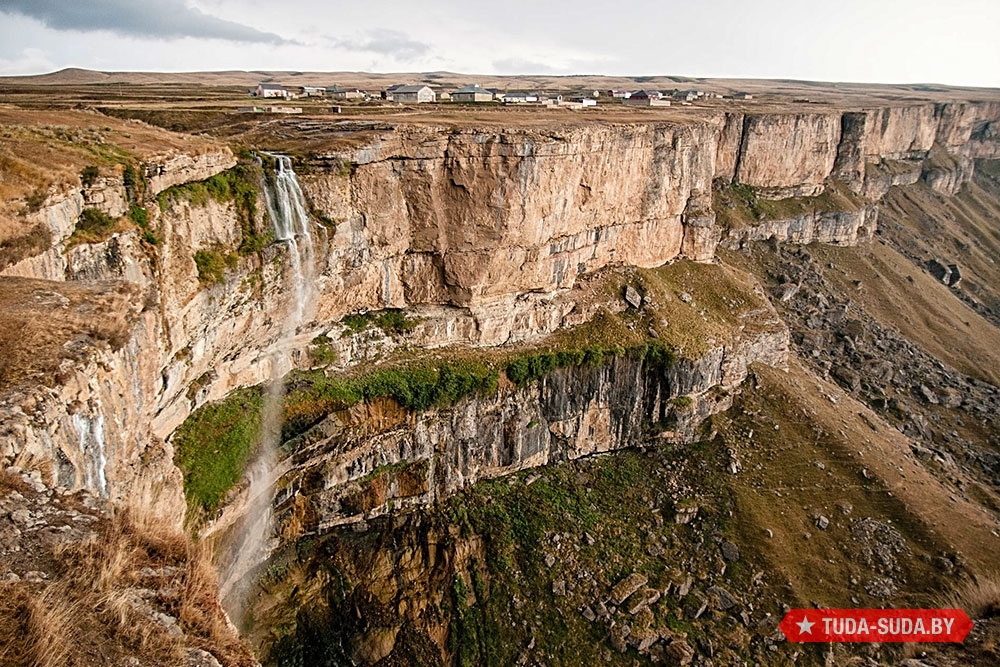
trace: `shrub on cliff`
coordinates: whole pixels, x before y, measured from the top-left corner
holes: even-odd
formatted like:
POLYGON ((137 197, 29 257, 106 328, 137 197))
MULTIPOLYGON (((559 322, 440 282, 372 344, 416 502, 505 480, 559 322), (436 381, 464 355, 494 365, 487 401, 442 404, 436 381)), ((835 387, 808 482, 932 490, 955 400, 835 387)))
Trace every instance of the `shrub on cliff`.
POLYGON ((219 173, 203 181, 182 184, 168 188, 156 196, 161 211, 165 211, 172 203, 185 201, 196 207, 205 206, 211 200, 225 204, 231 202, 238 216, 242 234, 242 238, 237 250, 242 256, 257 252, 273 240, 270 230, 257 229, 257 204, 260 193, 260 185, 262 177, 261 167, 255 163, 251 164, 240 163, 228 170, 219 173))
POLYGON ((81 213, 74 230, 67 242, 68 246, 83 244, 97 243, 107 240, 115 232, 118 221, 97 208, 86 208, 81 213))
POLYGON ((204 249, 196 251, 194 258, 199 280, 202 285, 208 285, 223 282, 225 269, 235 266, 238 259, 234 253, 224 253, 216 249, 204 249))

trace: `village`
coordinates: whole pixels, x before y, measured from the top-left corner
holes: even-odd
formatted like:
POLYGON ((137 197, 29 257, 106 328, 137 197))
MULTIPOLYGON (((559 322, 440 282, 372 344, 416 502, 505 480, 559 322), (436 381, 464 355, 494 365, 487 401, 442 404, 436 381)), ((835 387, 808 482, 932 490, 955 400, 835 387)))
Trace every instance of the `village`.
MULTIPOLYGON (((686 106, 704 100, 753 100, 753 94, 738 92, 728 96, 696 89, 663 92, 656 90, 591 90, 569 94, 522 90, 504 90, 471 84, 452 90, 421 84, 396 84, 380 90, 363 90, 335 85, 290 87, 271 82, 262 82, 247 92, 251 98, 279 101, 306 100, 313 101, 328 100, 336 104, 329 109, 335 113, 341 112, 341 103, 398 104, 485 104, 570 109, 577 110, 612 104, 629 107, 668 107, 675 104, 686 106)), ((272 105, 240 107, 239 111, 249 113, 302 113, 302 106, 272 105)))

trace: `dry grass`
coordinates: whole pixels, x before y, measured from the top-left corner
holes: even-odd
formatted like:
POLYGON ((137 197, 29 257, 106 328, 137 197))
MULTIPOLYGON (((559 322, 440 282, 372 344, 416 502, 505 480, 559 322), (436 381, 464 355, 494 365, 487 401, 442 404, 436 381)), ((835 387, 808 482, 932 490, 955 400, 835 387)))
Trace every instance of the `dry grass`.
POLYGON ((32 490, 29 484, 25 482, 21 475, 4 470, 0 472, 0 495, 4 495, 10 491, 16 491, 23 494, 30 492, 32 490))
POLYGON ((221 654, 230 657, 229 665, 245 665, 250 658, 249 652, 234 628, 223 614, 219 603, 217 574, 213 561, 210 547, 205 544, 200 544, 194 547, 190 555, 178 613, 179 620, 188 633, 197 639, 198 646, 206 650, 213 649, 217 656, 221 654))
POLYGON ((4 315, 0 322, 0 390, 29 381, 53 387, 61 362, 67 359, 82 361, 98 346, 106 344, 118 349, 127 341, 132 322, 142 305, 136 287, 128 283, 99 283, 57 282, 19 278, 0 277, 0 310, 4 315))
POLYGON ((22 236, 30 229, 24 217, 40 207, 48 196, 67 189, 81 187, 81 170, 87 167, 98 167, 101 175, 120 177, 123 164, 138 163, 172 152, 203 153, 214 144, 204 139, 177 134, 136 121, 125 121, 93 112, 73 110, 26 110, 0 105, 0 243, 22 236))
POLYGON ((76 610, 93 610, 110 641, 120 647, 144 655, 144 660, 158 664, 175 664, 183 659, 183 648, 193 645, 211 652, 225 665, 252 665, 252 657, 227 623, 218 602, 214 570, 208 550, 192 544, 184 534, 155 517, 135 509, 127 508, 115 514, 96 540, 57 548, 57 557, 64 568, 64 577, 75 589, 68 592, 76 610), (175 618, 184 632, 184 637, 172 635, 150 615, 153 607, 175 618), (135 589, 153 587, 157 595, 146 605, 137 600, 135 589), (175 573, 153 580, 141 571, 145 569, 174 568, 175 573))
POLYGON ((143 665, 166 667, 186 663, 186 649, 196 647, 209 652, 225 667, 249 667, 255 660, 228 623, 217 598, 215 577, 208 549, 195 545, 174 525, 144 511, 126 507, 93 525, 93 538, 63 543, 50 547, 26 543, 23 548, 33 551, 34 564, 48 573, 41 582, 22 581, 4 585, 0 603, 0 666, 75 667, 121 664, 137 656, 143 665), (176 620, 164 623, 167 616, 176 620))
POLYGON ((68 605, 65 587, 53 586, 37 595, 33 595, 25 588, 19 587, 0 597, 0 666, 7 667, 30 665, 37 667, 62 667, 68 664, 73 644, 73 622, 74 610, 68 605))
POLYGON ((945 608, 956 608, 963 609, 973 620, 1000 616, 1000 576, 995 572, 974 578, 965 582, 941 599, 941 606, 945 608))
MULTIPOLYGON (((51 231, 43 224, 38 224, 31 227, 20 223, 8 226, 9 230, 22 229, 26 230, 19 235, 13 233, 0 242, 0 271, 24 258, 36 256, 47 250, 51 247, 51 231)), ((0 227, 5 226, 0 221, 0 227)))
POLYGON ((936 257, 948 263, 958 263, 964 278, 959 289, 990 308, 1000 309, 1000 265, 995 261, 1000 255, 1000 230, 996 222, 1000 216, 1000 182, 988 175, 997 162, 978 161, 974 180, 966 185, 956 197, 943 197, 922 184, 891 189, 880 209, 878 226, 908 257, 920 263, 936 257))
POLYGON ((844 293, 863 304, 865 310, 883 325, 897 330, 931 354, 962 372, 995 384, 1000 382, 1000 331, 959 299, 950 289, 881 241, 877 241, 869 247, 848 248, 814 245, 810 249, 821 267, 832 262, 836 268, 823 270, 825 276, 844 293))

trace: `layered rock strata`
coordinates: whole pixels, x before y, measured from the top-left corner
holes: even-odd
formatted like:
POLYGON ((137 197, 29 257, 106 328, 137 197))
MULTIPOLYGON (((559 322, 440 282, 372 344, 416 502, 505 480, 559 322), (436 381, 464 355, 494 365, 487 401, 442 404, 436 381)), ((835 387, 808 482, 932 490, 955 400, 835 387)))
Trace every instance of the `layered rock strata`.
MULTIPOLYGON (((581 366, 558 370, 524 389, 505 383, 495 396, 466 399, 452 408, 412 414, 386 399, 332 414, 304 435, 294 454, 285 462, 279 502, 279 532, 289 539, 302 532, 322 531, 336 525, 360 522, 399 507, 428 505, 480 480, 544 465, 643 444, 650 439, 681 444, 694 441, 704 418, 730 407, 731 391, 742 383, 752 362, 784 366, 788 348, 788 332, 769 309, 766 325, 753 334, 735 338, 731 344, 715 347, 696 359, 679 359, 665 366, 633 353, 618 356, 598 367, 581 366)), ((212 529, 225 529, 237 517, 224 514, 212 529)))
MULTIPOLYGON (((290 344, 299 352, 347 313, 389 307, 412 308, 428 314, 419 345, 494 345, 533 338, 584 319, 583 307, 561 297, 584 276, 613 265, 656 266, 680 257, 710 261, 723 234, 708 203, 715 183, 742 183, 769 197, 814 194, 835 178, 872 200, 889 184, 921 178, 944 193, 954 191, 968 178, 970 158, 1000 156, 1000 103, 955 103, 841 111, 730 113, 672 122, 581 125, 559 129, 457 129, 426 126, 382 127, 359 148, 314 155, 302 183, 314 210, 326 223, 314 227, 319 295, 313 319, 290 344)), ((91 206, 122 213, 124 183, 100 182, 98 191, 69 192, 53 198, 27 221, 51 231, 52 249, 7 266, 2 275, 62 280, 123 280, 137 285, 141 314, 125 346, 76 369, 99 388, 72 403, 89 406, 83 413, 6 415, 0 427, 31 441, 38 464, 62 471, 58 451, 90 451, 94 423, 106 425, 105 494, 125 496, 144 474, 125 443, 166 442, 162 459, 169 460, 169 435, 194 408, 233 389, 271 379, 268 352, 278 339, 280 318, 289 307, 282 285, 284 249, 279 244, 239 260, 216 285, 200 283, 193 256, 198 250, 233 250, 241 240, 238 211, 229 203, 150 205, 151 224, 162 241, 151 248, 136 230, 123 232, 102 243, 66 247, 82 209, 91 206), (72 426, 74 414, 91 421, 82 431, 72 426)), ((762 222, 738 237, 853 244, 873 232, 872 211, 868 203, 859 209, 762 222)), ((205 178, 233 164, 232 154, 223 149, 199 155, 172 155, 146 170, 151 192, 192 179, 205 178)), ((50 482, 100 492, 100 475, 86 476, 82 453, 50 482)), ((351 359, 370 356, 362 342, 351 359)))

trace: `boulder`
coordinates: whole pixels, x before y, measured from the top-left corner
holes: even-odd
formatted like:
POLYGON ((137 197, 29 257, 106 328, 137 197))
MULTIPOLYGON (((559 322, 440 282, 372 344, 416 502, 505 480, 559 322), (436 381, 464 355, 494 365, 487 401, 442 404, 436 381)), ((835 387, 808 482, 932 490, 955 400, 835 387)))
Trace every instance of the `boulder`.
POLYGON ((620 605, 630 596, 648 583, 648 577, 640 573, 633 573, 619 582, 613 587, 608 600, 613 604, 620 605))

